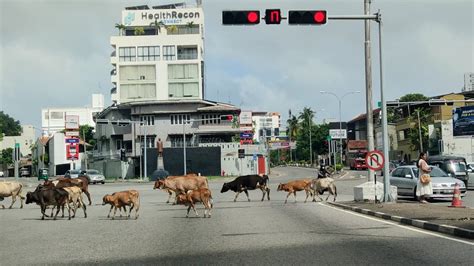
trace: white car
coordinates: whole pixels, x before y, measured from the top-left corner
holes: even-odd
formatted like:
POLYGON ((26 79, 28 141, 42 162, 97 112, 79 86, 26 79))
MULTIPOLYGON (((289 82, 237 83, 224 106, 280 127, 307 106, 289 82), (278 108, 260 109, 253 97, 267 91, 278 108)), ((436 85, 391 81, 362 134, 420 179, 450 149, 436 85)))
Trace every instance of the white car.
POLYGON ((0 177, 4 177, 4 172, 2 171, 0 171, 0 177))
POLYGON ((473 188, 474 186, 474 162, 469 162, 467 163, 469 179, 468 182, 468 187, 473 188))

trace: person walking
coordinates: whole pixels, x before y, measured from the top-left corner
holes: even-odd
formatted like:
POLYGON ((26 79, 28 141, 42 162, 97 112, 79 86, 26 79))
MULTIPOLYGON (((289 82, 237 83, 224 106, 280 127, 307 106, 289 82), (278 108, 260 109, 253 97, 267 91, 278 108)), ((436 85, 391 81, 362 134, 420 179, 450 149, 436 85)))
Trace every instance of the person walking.
POLYGON ((417 166, 418 166, 419 170, 419 175, 416 194, 419 198, 420 203, 428 203, 426 200, 433 192, 430 175, 431 169, 428 165, 426 161, 427 161, 427 156, 425 152, 421 152, 419 158, 417 166))

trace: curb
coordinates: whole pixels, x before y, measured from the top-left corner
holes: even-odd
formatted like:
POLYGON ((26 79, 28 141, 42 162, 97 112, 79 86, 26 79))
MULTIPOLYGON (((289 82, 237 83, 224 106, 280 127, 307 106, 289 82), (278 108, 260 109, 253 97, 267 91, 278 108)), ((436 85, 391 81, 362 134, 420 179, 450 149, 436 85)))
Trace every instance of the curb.
POLYGON ((407 218, 399 216, 391 215, 380 212, 376 212, 371 210, 354 207, 338 203, 331 202, 327 202, 328 204, 347 210, 368 215, 373 216, 387 220, 391 220, 405 225, 409 225, 423 229, 442 233, 464 238, 470 239, 474 239, 474 230, 465 229, 458 227, 447 225, 438 224, 416 219, 407 218))

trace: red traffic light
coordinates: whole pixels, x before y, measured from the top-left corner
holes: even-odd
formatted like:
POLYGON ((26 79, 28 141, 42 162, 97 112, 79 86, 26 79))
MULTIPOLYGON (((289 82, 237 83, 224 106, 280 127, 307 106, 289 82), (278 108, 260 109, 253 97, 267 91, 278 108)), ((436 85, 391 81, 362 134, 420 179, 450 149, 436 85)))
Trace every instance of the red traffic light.
POLYGON ((321 25, 326 24, 327 20, 327 12, 324 10, 299 10, 295 11, 289 11, 288 16, 288 23, 291 25, 321 25))
POLYGON ((223 11, 222 14, 222 21, 223 25, 252 25, 259 24, 260 22, 260 11, 256 10, 246 10, 242 11, 223 11))
POLYGON ((225 121, 232 121, 233 119, 233 115, 221 115, 220 118, 220 120, 225 121))

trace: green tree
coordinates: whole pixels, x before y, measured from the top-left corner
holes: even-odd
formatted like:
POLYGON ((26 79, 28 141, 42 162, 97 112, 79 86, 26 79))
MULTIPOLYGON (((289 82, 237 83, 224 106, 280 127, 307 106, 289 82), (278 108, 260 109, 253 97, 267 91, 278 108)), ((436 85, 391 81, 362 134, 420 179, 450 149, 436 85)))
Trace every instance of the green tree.
POLYGON ((429 136, 428 125, 431 120, 431 113, 429 109, 425 108, 416 108, 414 112, 409 115, 408 122, 415 125, 409 129, 408 137, 411 147, 413 151, 426 151, 429 147, 428 148, 429 142, 429 136), (421 131, 422 148, 420 142, 420 141, 420 129, 421 131), (417 117, 419 112, 419 118, 417 117))
POLYGON ((123 34, 123 30, 127 27, 123 24, 116 23, 115 25, 115 29, 116 27, 119 31, 119 36, 122 36, 123 34))
POLYGON ((145 31, 143 27, 137 27, 136 29, 135 27, 134 34, 135 35, 144 35, 145 33, 145 31))
POLYGON ((11 117, 7 114, 2 111, 0 111, 0 135, 11 136, 20 136, 22 132, 22 127, 21 129, 20 121, 16 120, 16 121, 11 117))
POLYGON ((157 36, 160 32, 161 34, 161 28, 165 26, 165 24, 161 21, 157 21, 155 18, 155 21, 151 23, 150 22, 150 26, 154 27, 155 29, 155 33, 157 36))
POLYGON ((94 139, 94 135, 93 130, 94 128, 88 125, 81 125, 79 129, 80 138, 84 141, 93 146, 95 146, 96 140, 94 139), (85 136, 85 141, 84 139, 85 136))
POLYGON ((302 113, 301 111, 298 117, 300 122, 299 125, 299 133, 297 136, 297 148, 296 152, 297 154, 297 158, 301 160, 309 161, 311 157, 310 152, 314 146, 314 143, 312 137, 315 131, 314 124, 313 125, 314 111, 310 108, 304 107, 302 113), (312 146, 310 150, 310 140, 311 139, 312 146), (311 138, 309 137, 311 132, 311 138))
POLYGON ((428 97, 422 94, 418 93, 413 93, 411 94, 407 94, 401 97, 400 97, 399 101, 402 102, 406 102, 421 101, 425 101, 429 99, 428 97))
POLYGON ((292 115, 287 121, 287 134, 290 138, 290 141, 294 141, 296 138, 298 134, 300 125, 299 122, 298 118, 296 116, 292 115))
POLYGON ((0 164, 3 165, 9 165, 13 163, 13 157, 12 159, 13 154, 13 150, 12 148, 9 148, 2 150, 0 156, 0 164))

